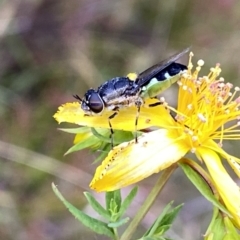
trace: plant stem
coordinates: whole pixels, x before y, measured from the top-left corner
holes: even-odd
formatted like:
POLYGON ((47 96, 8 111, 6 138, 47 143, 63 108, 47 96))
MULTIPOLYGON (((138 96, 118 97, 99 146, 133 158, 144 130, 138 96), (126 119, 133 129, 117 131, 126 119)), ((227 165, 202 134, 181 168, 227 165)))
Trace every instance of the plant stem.
POLYGON ((119 238, 117 228, 113 228, 114 233, 115 237, 114 240, 119 240, 119 238))
POLYGON ((135 231, 137 227, 144 217, 154 202, 158 195, 161 191, 171 175, 175 169, 176 169, 177 165, 173 165, 168 168, 164 170, 157 181, 155 185, 152 189, 145 202, 144 202, 139 210, 121 237, 120 240, 130 240, 130 239, 135 232, 135 231))

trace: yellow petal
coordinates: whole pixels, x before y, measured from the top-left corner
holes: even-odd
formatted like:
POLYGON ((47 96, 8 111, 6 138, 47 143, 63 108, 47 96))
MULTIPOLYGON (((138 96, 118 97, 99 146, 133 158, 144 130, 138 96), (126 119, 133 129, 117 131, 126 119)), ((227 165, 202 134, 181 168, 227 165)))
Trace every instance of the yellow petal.
POLYGON ((103 162, 102 165, 97 168, 95 175, 90 185, 91 188, 97 191, 110 191, 124 187, 137 182, 159 171, 168 167, 179 160, 179 159, 185 155, 189 148, 173 131, 169 131, 165 129, 161 129, 144 134, 138 139, 139 141, 137 144, 133 141, 123 143, 114 148, 103 162))
POLYGON ((240 167, 239 162, 240 164, 240 159, 234 156, 230 155, 221 148, 217 143, 210 139, 209 140, 205 142, 202 146, 210 149, 220 154, 223 158, 227 160, 229 164, 232 168, 238 177, 240 178, 240 167))
MULTIPOLYGON (((58 112, 53 116, 59 123, 63 122, 67 122, 77 124, 83 126, 106 128, 110 129, 109 128, 109 123, 108 118, 115 112, 111 111, 105 110, 102 115, 98 115, 86 116, 78 102, 72 103, 67 103, 59 107, 58 112)), ((173 124, 174 120, 173 119, 163 105, 159 105, 154 107, 148 107, 149 104, 157 103, 157 99, 148 99, 145 104, 140 110, 140 116, 138 122, 137 129, 143 129, 148 128, 152 126, 166 127, 173 124)), ((130 107, 122 108, 115 117, 111 119, 111 122, 113 129, 131 131, 135 131, 135 124, 137 109, 135 106, 130 107)))
POLYGON ((218 192, 227 208, 231 213, 234 219, 233 219, 235 224, 239 229, 240 227, 240 191, 239 187, 232 179, 223 166, 219 157, 218 154, 211 150, 206 148, 199 148, 198 151, 206 165, 218 191, 218 192))

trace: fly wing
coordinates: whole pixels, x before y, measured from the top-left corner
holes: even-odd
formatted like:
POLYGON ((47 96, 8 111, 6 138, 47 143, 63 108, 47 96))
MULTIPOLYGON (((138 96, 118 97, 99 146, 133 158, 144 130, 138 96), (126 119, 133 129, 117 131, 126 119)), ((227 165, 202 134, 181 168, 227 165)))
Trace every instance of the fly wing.
POLYGON ((182 56, 187 53, 190 49, 190 46, 182 51, 174 55, 151 67, 139 74, 135 82, 138 86, 138 89, 148 84, 149 81, 156 75, 161 71, 177 60, 182 56))

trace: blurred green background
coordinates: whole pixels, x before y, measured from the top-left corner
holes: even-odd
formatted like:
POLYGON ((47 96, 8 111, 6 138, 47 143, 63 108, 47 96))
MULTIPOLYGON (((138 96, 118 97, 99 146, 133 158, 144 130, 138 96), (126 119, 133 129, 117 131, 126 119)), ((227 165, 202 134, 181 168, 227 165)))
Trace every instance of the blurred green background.
MULTIPOLYGON (((163 1, 155 0, 124 0, 120 1, 106 0, 27 0, 17 1, 1 0, 0 8, 0 134, 0 239, 29 240, 34 239, 49 240, 106 239, 91 232, 74 219, 52 192, 51 182, 57 184, 59 189, 68 200, 91 215, 95 216, 83 197, 82 191, 89 191, 88 185, 96 167, 92 162, 97 157, 88 150, 64 156, 63 155, 72 144, 73 136, 57 130, 58 125, 52 117, 61 103, 73 101, 73 94, 83 95, 88 88, 98 86, 106 80, 115 76, 123 76, 130 72, 139 72, 159 61, 191 45, 197 59, 203 58, 206 64, 203 73, 207 73, 210 67, 220 62, 223 70, 222 76, 233 83, 239 84, 240 74, 239 62, 240 50, 240 2, 236 0, 204 0, 200 1, 180 0, 163 1)), ((144 220, 139 232, 143 232, 161 211, 164 205, 171 200, 175 200, 175 204, 186 203, 169 235, 176 240, 201 239, 210 220, 211 206, 198 192, 186 178, 181 171, 177 170, 165 188, 163 193, 144 220)), ((138 197, 129 210, 129 216, 133 216, 145 198, 157 176, 153 176, 141 182, 138 197)), ((240 158, 239 143, 225 142, 224 149, 240 158)), ((168 102, 175 103, 176 90, 174 86, 164 94, 168 102)), ((104 201, 104 194, 97 194, 99 200, 104 201)), ((126 188, 122 191, 125 196, 130 188, 126 188)), ((61 127, 74 126, 62 124, 61 127)))

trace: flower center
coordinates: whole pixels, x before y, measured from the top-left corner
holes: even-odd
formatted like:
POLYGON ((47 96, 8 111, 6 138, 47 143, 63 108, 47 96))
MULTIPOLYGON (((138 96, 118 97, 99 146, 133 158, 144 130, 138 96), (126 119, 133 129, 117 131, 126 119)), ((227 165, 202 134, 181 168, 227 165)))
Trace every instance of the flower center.
POLYGON ((178 83, 179 87, 178 102, 177 110, 170 107, 169 108, 177 113, 176 119, 178 124, 178 130, 184 138, 188 139, 188 140, 192 150, 202 145, 202 143, 210 138, 220 141, 221 146, 223 139, 240 139, 240 130, 238 128, 240 124, 240 109, 239 111, 240 97, 236 96, 240 89, 236 86, 232 92, 233 85, 229 83, 224 83, 224 79, 222 78, 217 79, 221 71, 219 64, 217 64, 215 68, 212 68, 207 76, 201 78, 197 77, 200 70, 204 63, 202 60, 199 60, 196 70, 192 72, 192 63, 191 59, 193 55, 190 55, 189 65, 187 73, 183 74, 178 83))

